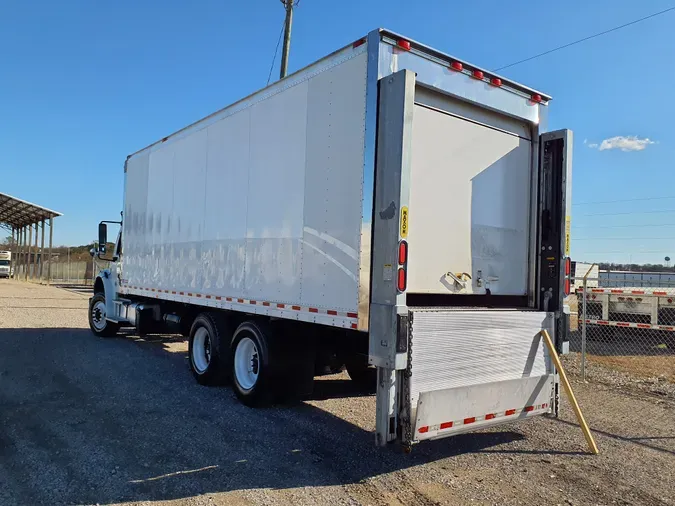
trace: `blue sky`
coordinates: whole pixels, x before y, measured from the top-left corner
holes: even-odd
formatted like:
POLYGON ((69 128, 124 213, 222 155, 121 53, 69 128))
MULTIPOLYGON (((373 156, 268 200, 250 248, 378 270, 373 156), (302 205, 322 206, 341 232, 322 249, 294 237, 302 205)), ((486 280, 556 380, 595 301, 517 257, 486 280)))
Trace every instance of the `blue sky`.
MULTIPOLYGON (((279 0, 232 2, 221 0, 179 1, 121 0, 110 2, 65 0, 61 1, 0 1, 0 191, 64 212, 55 225, 55 243, 77 245, 94 239, 98 220, 118 218, 122 204, 123 162, 128 154, 264 86, 284 15, 279 0)), ((505 70, 504 75, 552 95, 549 129, 570 128, 575 132, 572 256, 579 260, 660 262, 667 253, 675 259, 675 104, 671 96, 675 80, 675 11, 587 42, 505 70), (653 200, 626 200, 669 197, 653 200)), ((571 1, 560 3, 485 1, 481 2, 415 1, 302 0, 295 13, 290 70, 296 70, 381 25, 486 68, 495 68, 672 6, 667 1, 571 1)))

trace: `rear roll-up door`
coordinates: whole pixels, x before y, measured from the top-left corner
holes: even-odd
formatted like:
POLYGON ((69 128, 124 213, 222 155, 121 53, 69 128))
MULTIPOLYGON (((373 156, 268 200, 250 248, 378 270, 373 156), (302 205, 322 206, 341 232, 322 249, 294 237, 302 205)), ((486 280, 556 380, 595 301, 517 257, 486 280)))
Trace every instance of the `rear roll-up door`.
POLYGON ((413 121, 409 232, 410 253, 407 292, 415 294, 463 294, 524 296, 528 293, 530 236, 532 143, 528 124, 417 87, 416 91, 413 121), (463 280, 463 286, 455 282, 455 276, 463 280))

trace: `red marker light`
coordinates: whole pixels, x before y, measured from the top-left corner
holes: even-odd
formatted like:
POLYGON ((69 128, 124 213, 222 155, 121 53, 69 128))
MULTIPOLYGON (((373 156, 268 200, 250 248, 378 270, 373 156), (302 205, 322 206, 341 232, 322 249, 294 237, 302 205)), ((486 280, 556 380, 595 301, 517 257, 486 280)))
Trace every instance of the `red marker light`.
POLYGON ((407 284, 407 278, 406 271, 403 267, 398 269, 397 283, 397 287, 400 292, 404 292, 406 288, 407 284))
POLYGON ((399 265, 403 265, 407 262, 408 250, 408 246, 406 241, 402 241, 399 243, 398 260, 399 265))
POLYGON ((411 45, 409 41, 401 39, 397 41, 397 46, 401 49, 408 51, 411 49, 411 45))
POLYGON ((491 79, 490 84, 491 84, 496 87, 498 87, 502 86, 502 80, 496 77, 491 79))
POLYGON ((531 101, 535 103, 540 103, 542 102, 542 98, 541 95, 537 94, 533 94, 531 97, 531 101))
POLYGON ((453 70, 460 72, 463 70, 463 66, 462 63, 456 61, 451 63, 450 68, 453 70))
POLYGON ((481 80, 484 78, 484 74, 483 72, 478 70, 474 70, 472 74, 472 77, 476 79, 481 80))

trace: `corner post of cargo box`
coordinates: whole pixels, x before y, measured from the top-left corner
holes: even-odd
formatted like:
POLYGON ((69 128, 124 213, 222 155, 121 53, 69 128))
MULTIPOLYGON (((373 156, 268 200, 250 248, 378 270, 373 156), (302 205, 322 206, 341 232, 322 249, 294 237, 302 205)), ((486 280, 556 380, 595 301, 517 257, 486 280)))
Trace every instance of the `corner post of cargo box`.
MULTIPOLYGON (((555 319, 554 332, 555 346, 559 354, 566 354, 569 349, 568 335, 563 311, 564 299, 569 293, 571 286, 571 270, 570 259, 572 159, 573 134, 571 130, 565 129, 542 134, 539 139, 539 226, 538 292, 539 297, 538 306, 541 310, 553 314, 555 319)), ((559 405, 559 393, 556 387, 554 412, 557 416, 559 405)))
POLYGON ((399 244, 407 235, 407 227, 411 155, 412 118, 414 104, 415 72, 403 70, 379 80, 379 92, 373 220, 369 357, 369 363, 378 367, 377 388, 376 443, 380 446, 396 439, 398 434, 399 399, 408 360, 408 313, 405 296, 405 286, 400 286, 399 269, 405 269, 404 265, 399 265, 399 244))

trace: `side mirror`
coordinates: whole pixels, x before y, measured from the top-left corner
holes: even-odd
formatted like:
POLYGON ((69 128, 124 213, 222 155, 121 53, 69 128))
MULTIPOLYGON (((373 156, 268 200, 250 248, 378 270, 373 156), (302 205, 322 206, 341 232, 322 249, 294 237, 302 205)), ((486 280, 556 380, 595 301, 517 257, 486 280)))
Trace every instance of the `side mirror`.
POLYGON ((98 233, 99 237, 98 242, 98 253, 105 255, 106 251, 107 239, 107 226, 104 222, 99 224, 98 233))

